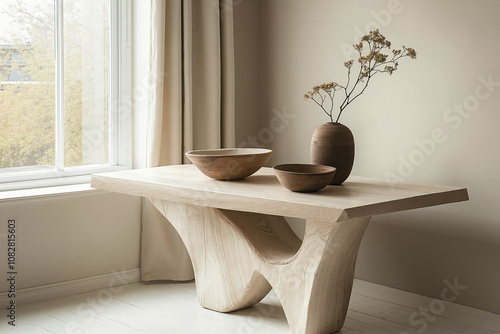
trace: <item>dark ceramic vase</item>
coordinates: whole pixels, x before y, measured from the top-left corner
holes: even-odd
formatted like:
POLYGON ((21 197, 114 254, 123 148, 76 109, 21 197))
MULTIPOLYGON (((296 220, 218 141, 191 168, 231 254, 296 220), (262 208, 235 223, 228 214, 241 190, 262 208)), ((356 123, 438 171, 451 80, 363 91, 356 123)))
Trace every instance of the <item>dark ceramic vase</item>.
POLYGON ((347 179, 351 172, 353 166, 355 151, 353 135, 349 128, 339 123, 333 123, 329 122, 322 125, 315 130, 312 137, 311 144, 310 155, 311 163, 331 166, 336 168, 337 170, 330 184, 335 185, 340 185, 347 179))

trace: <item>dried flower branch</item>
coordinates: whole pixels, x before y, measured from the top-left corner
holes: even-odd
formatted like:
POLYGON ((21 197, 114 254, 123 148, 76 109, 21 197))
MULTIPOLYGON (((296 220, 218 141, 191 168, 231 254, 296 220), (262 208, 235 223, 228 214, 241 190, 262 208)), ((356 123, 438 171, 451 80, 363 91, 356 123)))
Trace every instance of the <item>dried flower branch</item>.
POLYGON ((403 46, 401 50, 392 50, 392 57, 382 52, 391 49, 391 42, 384 37, 377 29, 362 37, 360 43, 352 45, 359 54, 358 62, 359 64, 359 69, 356 80, 351 83, 351 71, 354 64, 354 60, 349 60, 343 64, 347 69, 347 82, 344 86, 335 82, 325 83, 321 85, 313 87, 313 90, 308 92, 304 95, 304 99, 312 99, 329 117, 333 124, 333 114, 335 93, 340 90, 344 93, 345 98, 339 107, 339 113, 334 123, 338 123, 343 110, 366 90, 371 79, 379 73, 389 73, 391 76, 398 68, 399 64, 398 62, 401 58, 408 57, 412 59, 416 59, 416 50, 403 46), (327 101, 329 101, 329 108, 327 101))

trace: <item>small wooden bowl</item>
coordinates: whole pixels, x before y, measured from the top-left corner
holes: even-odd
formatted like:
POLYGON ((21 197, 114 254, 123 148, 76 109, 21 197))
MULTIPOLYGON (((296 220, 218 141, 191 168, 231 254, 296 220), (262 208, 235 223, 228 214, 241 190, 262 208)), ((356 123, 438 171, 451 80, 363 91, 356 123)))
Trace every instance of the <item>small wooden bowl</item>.
POLYGON ((218 180, 236 180, 245 178, 251 175, 260 169, 270 158, 273 152, 271 149, 252 148, 231 148, 227 149, 196 150, 184 153, 189 159, 202 173, 211 178, 218 180))
POLYGON ((282 165, 277 165, 273 168, 280 183, 286 188, 295 192, 312 192, 317 191, 327 186, 332 179, 336 171, 335 167, 313 164, 280 164, 282 165))

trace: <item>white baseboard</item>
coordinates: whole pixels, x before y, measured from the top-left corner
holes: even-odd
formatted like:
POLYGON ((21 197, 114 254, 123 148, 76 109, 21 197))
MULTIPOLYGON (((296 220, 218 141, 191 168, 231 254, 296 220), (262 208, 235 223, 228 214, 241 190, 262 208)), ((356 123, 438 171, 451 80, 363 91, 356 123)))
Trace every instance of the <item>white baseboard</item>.
MULTIPOLYGON (((22 289, 15 291, 15 301, 16 305, 23 305, 82 293, 138 282, 140 281, 140 268, 116 271, 106 274, 57 283, 46 285, 22 289)), ((9 292, 0 293, 0 307, 7 307, 13 298, 9 298, 9 292)))

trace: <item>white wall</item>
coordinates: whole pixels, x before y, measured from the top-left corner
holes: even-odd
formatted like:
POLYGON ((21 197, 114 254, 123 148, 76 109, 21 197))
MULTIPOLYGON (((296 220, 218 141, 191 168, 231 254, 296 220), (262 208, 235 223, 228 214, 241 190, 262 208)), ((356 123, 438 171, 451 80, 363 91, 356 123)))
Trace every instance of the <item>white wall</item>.
MULTIPOLYGON (((7 223, 9 219, 16 219, 16 265, 18 290, 116 272, 139 267, 140 230, 140 199, 128 196, 94 191, 89 192, 47 197, 42 199, 29 199, 0 202, 0 220, 1 224, 0 237, 0 267, 7 273, 7 223)), ((8 290, 7 280, 1 280, 0 293, 8 290)))
MULTIPOLYGON (((351 1, 329 0, 245 0, 238 9, 249 8, 248 12, 234 14, 249 17, 235 23, 258 22, 259 36, 259 69, 252 60, 248 65, 259 71, 258 91, 254 98, 260 102, 260 127, 251 131, 258 132, 267 127, 276 114, 273 110, 287 110, 289 123, 265 143, 275 151, 269 165, 290 162, 308 162, 310 138, 315 128, 328 120, 311 101, 303 101, 303 94, 317 84, 329 81, 343 81, 346 74, 342 63, 347 60, 341 47, 351 46, 365 31, 380 27, 383 34, 397 47, 403 44, 418 50, 418 60, 401 60, 400 69, 391 77, 376 77, 363 96, 346 109, 341 121, 353 130, 357 147, 353 174, 385 178, 396 175, 404 181, 466 186, 469 190, 469 202, 374 217, 363 240, 356 270, 356 277, 378 283, 438 298, 443 288, 445 279, 467 286, 456 302, 500 313, 500 265, 500 222, 498 216, 498 199, 500 159, 499 149, 500 97, 500 22, 497 18, 500 2, 493 0, 472 1, 432 0, 363 0, 351 1), (430 143, 434 129, 443 133, 441 142, 430 143), (427 143, 425 152, 417 143, 427 143), (402 161, 412 161, 407 168, 402 161), (462 114, 455 111, 464 105, 462 114), (495 82, 485 85, 484 80, 495 82)), ((245 59, 241 55, 236 65, 244 67, 245 59)), ((238 113, 250 113, 241 108, 238 113)))

